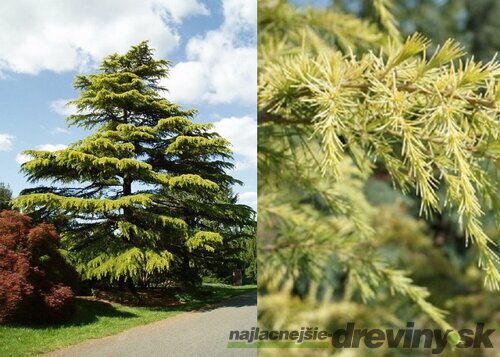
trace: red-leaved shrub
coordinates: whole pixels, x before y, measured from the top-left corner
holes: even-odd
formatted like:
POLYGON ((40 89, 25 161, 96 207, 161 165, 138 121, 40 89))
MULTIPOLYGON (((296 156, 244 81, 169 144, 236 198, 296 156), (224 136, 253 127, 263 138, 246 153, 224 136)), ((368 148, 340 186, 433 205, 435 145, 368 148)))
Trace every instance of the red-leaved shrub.
POLYGON ((60 240, 53 226, 48 224, 43 224, 33 227, 31 218, 12 211, 1 211, 0 216, 0 323, 42 323, 63 322, 72 317, 75 311, 74 294, 72 290, 78 282, 78 275, 72 266, 68 264, 58 251, 60 240))

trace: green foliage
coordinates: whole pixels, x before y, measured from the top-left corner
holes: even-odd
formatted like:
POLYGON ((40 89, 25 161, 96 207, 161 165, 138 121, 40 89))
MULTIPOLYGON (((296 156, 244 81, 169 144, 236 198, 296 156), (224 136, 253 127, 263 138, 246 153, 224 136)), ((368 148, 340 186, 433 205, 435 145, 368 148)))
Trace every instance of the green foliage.
POLYGON ((256 283, 257 277, 257 250, 255 225, 249 226, 237 233, 233 233, 231 239, 226 239, 223 241, 224 249, 214 252, 215 255, 213 264, 207 264, 204 269, 203 273, 204 277, 203 282, 221 282, 233 284, 233 272, 236 270, 241 270, 243 274, 243 284, 247 283, 252 284, 256 283), (217 261, 224 261, 224 264, 217 264, 217 261))
POLYGON ((257 244, 256 235, 254 231, 250 239, 248 239, 243 243, 244 247, 242 252, 240 256, 240 260, 244 266, 244 279, 250 283, 257 283, 257 275, 258 271, 257 264, 257 244))
MULTIPOLYGON (((422 313, 444 329, 451 328, 443 310, 435 307, 428 289, 414 284, 407 273, 415 267, 404 260, 395 261, 383 251, 390 228, 374 218, 379 210, 366 200, 363 191, 367 179, 381 173, 388 176, 401 192, 417 197, 420 203, 420 213, 430 220, 433 215, 452 213, 458 217, 468 241, 473 243, 486 287, 498 290, 500 282, 495 237, 488 237, 482 224, 486 212, 498 212, 498 185, 496 173, 498 166, 499 123, 498 118, 500 65, 494 61, 485 63, 461 59, 465 52, 456 42, 449 40, 429 54, 430 42, 417 33, 400 42, 387 1, 374 1, 378 22, 359 20, 356 31, 352 33, 349 21, 337 22, 333 30, 326 18, 348 16, 337 10, 298 10, 284 1, 261 1, 259 8, 259 93, 259 238, 261 242, 259 258, 259 317, 262 324, 276 328, 294 325, 329 326, 339 313, 341 304, 356 306, 363 302, 374 308, 362 308, 377 315, 377 306, 385 306, 382 297, 389 293, 394 301, 406 301, 403 306, 418 307, 422 313), (365 41, 367 32, 377 41, 365 41), (344 43, 353 33, 360 36, 344 43), (319 14, 313 19, 308 16, 312 12, 319 14)), ((375 324, 395 323, 388 316, 370 319, 375 324)))
POLYGON ((169 61, 154 59, 152 51, 147 42, 132 47, 125 55, 112 54, 103 60, 99 73, 77 76, 74 84, 81 96, 71 102, 79 111, 67 118, 68 124, 95 130, 92 134, 62 150, 51 152, 30 150, 24 153, 33 158, 21 167, 30 182, 50 182, 51 185, 24 190, 15 201, 15 205, 39 218, 57 223, 70 259, 74 261, 85 278, 122 283, 126 281, 144 286, 153 282, 160 283, 172 278, 166 274, 176 269, 196 271, 213 252, 223 247, 223 239, 231 237, 231 232, 253 224, 253 212, 249 207, 233 202, 229 188, 238 181, 225 172, 233 166, 228 142, 213 131, 212 124, 199 124, 192 121, 196 111, 183 109, 164 98, 160 80, 168 75, 169 61))
POLYGON ((0 211, 2 210, 11 209, 12 192, 9 187, 3 183, 0 183, 0 211))

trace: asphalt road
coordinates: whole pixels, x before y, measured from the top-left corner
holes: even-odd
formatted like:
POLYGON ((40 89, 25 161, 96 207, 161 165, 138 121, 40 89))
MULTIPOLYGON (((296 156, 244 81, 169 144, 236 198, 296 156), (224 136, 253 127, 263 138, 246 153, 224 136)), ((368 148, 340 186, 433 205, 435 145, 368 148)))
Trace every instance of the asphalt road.
POLYGON ((184 313, 173 317, 150 324, 133 328, 112 336, 89 341, 60 350, 42 355, 46 357, 130 357, 183 356, 233 356, 252 357, 257 355, 256 349, 228 349, 227 344, 230 330, 248 330, 256 325, 257 312, 256 307, 256 290, 219 304, 211 310, 184 313))

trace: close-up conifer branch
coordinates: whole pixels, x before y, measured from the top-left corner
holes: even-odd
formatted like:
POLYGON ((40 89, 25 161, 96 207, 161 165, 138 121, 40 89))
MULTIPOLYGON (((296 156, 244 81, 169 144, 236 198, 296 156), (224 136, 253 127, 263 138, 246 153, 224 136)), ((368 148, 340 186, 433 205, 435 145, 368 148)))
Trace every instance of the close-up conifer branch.
MULTIPOLYGON (((331 23, 328 19, 353 16, 334 7, 324 9, 297 8, 284 1, 261 1, 259 8, 259 84, 258 88, 259 124, 259 183, 261 260, 260 299, 294 299, 308 294, 309 287, 317 283, 324 290, 336 280, 333 291, 357 289, 363 302, 377 300, 384 289, 407 298, 443 329, 451 328, 444 311, 429 302, 433 295, 427 288, 416 286, 408 276, 413 271, 411 266, 392 266, 382 258, 376 237, 380 232, 380 222, 367 222, 365 217, 374 217, 375 207, 364 198, 364 186, 382 172, 399 192, 415 199, 419 206, 416 216, 431 221, 436 214, 454 216, 462 230, 466 245, 477 254, 476 262, 481 270, 485 287, 492 292, 500 288, 498 249, 498 235, 489 236, 484 225, 485 216, 498 213, 498 164, 500 89, 500 63, 494 58, 487 62, 476 61, 460 44, 451 39, 437 46, 418 32, 403 39, 396 27, 397 22, 391 12, 391 1, 373 1, 375 19, 358 19, 358 38, 353 38, 349 21, 331 23), (335 279, 347 278, 343 283, 335 279)), ((266 308, 264 303, 259 315, 263 324, 286 325, 287 317, 277 318, 266 308)), ((339 303, 334 292, 329 304, 339 303)), ((356 302, 357 292, 346 295, 356 302)))

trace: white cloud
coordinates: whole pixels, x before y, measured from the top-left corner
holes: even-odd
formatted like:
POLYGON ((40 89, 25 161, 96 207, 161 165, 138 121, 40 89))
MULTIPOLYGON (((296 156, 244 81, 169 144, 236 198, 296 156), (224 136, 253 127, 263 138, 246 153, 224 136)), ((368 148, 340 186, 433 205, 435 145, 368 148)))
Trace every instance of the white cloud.
POLYGON ((12 149, 14 136, 7 134, 0 133, 0 151, 9 151, 12 149))
POLYGON ((17 163, 21 165, 31 160, 31 156, 24 154, 18 154, 17 153, 16 158, 17 163))
POLYGON ((244 160, 243 162, 237 162, 236 168, 241 170, 255 166, 257 161, 257 126, 256 119, 248 116, 236 117, 224 118, 214 123, 214 130, 233 144, 232 145, 232 149, 234 153, 242 156, 244 160))
POLYGON ((68 104, 69 100, 65 99, 60 99, 50 102, 49 106, 51 110, 64 117, 74 114, 77 112, 76 106, 72 104, 68 104))
POLYGON ((16 159, 17 163, 21 164, 21 165, 31 160, 31 156, 24 154, 19 153, 19 154, 16 155, 16 159))
POLYGON ((238 202, 242 204, 244 204, 250 206, 255 209, 257 208, 257 192, 243 192, 238 194, 238 202))
POLYGON ((210 31, 202 37, 191 38, 186 45, 186 54, 188 61, 179 63, 172 68, 169 79, 163 84, 170 90, 167 96, 170 100, 190 103, 194 103, 202 101, 212 103, 231 103, 238 102, 250 104, 255 104, 256 97, 257 66, 256 62, 257 54, 255 46, 256 26, 256 7, 253 2, 244 0, 223 0, 224 21, 220 28, 214 31, 210 31))
POLYGON ((203 98, 208 89, 208 81, 206 77, 206 67, 203 63, 194 61, 192 62, 181 62, 171 68, 169 78, 164 85, 168 88, 169 92, 165 96, 174 101, 193 101, 197 98, 203 98))
MULTIPOLYGON (((62 144, 43 144, 36 147, 36 150, 53 152, 56 151, 65 149, 69 146, 62 144)), ((32 159, 33 158, 29 155, 28 155, 20 153, 16 155, 16 160, 19 164, 23 164, 32 159)))
POLYGON ((175 22, 180 22, 185 17, 195 15, 209 15, 210 13, 208 9, 202 4, 195 0, 191 0, 173 1, 169 1, 163 2, 163 5, 170 14, 172 18, 175 22))
POLYGON ((228 31, 233 31, 238 28, 256 29, 257 20, 257 7, 252 1, 244 0, 224 0, 223 4, 225 20, 224 26, 226 26, 228 31))
POLYGON ((21 164, 21 165, 31 160, 31 156, 24 154, 19 153, 19 154, 16 155, 16 159, 17 163, 21 164))
POLYGON ((162 57, 178 46, 179 36, 176 30, 165 23, 169 19, 178 22, 188 15, 208 14, 208 10, 196 0, 173 1, 169 0, 94 0, 78 1, 56 0, 44 1, 30 0, 0 1, 0 72, 8 71, 35 74, 43 70, 48 70, 58 72, 87 69, 109 53, 126 51, 130 46, 146 39, 150 41, 158 56, 162 57))
POLYGON ((37 150, 44 151, 54 152, 55 151, 66 149, 69 146, 62 144, 44 144, 37 147, 37 150))

